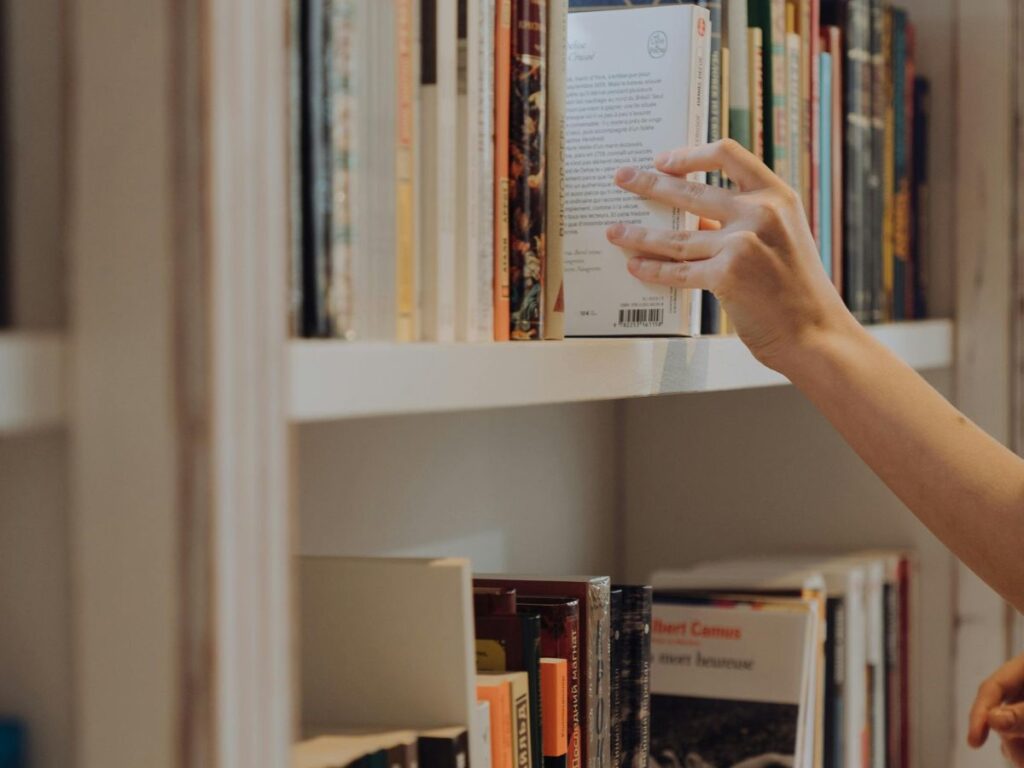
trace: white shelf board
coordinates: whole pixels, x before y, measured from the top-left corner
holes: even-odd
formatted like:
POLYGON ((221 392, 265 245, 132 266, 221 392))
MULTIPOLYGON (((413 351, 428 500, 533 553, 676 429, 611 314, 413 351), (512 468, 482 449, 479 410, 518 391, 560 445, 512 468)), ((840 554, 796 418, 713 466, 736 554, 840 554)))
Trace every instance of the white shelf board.
MULTIPOLYGON (((785 378, 759 364, 736 337, 710 337, 694 339, 575 339, 558 342, 459 344, 356 343, 330 340, 293 340, 290 344, 290 417, 300 423, 376 415, 421 413, 640 397, 664 394, 710 392, 756 388, 786 384, 785 378)), ((945 368, 952 364, 953 328, 951 320, 926 321, 876 326, 870 332, 918 370, 945 368)))
POLYGON ((0 435, 36 431, 61 426, 65 416, 65 403, 63 387, 65 348, 63 337, 55 333, 17 332, 1 332, 0 337, 0 435))

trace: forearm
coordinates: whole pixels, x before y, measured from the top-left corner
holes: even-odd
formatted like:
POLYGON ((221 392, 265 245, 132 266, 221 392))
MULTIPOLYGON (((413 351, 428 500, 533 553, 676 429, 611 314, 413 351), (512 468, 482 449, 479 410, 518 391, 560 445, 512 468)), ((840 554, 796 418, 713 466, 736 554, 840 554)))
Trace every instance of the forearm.
POLYGON ((965 418, 915 372, 859 326, 819 333, 782 371, 821 410, 868 465, 929 529, 970 567, 1020 610, 1024 610, 1024 462, 965 418))

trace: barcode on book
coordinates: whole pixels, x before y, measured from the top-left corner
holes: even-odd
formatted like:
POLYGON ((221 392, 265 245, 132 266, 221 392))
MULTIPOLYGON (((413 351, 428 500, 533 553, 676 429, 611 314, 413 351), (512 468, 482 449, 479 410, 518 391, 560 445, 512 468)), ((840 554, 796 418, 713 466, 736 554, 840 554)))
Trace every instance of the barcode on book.
POLYGON ((636 327, 659 326, 663 324, 663 309, 659 308, 649 308, 645 309, 619 309, 619 326, 624 327, 636 327))

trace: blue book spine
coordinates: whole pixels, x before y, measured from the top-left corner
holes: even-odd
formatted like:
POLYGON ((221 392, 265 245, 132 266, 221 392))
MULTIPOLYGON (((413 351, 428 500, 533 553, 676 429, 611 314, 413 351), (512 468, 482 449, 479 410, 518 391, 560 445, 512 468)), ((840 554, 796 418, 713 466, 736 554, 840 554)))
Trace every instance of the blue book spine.
POLYGON ((27 768, 27 744, 26 731, 22 722, 10 719, 0 719, 0 768, 27 768))
POLYGON ((832 57, 830 53, 820 53, 820 95, 819 118, 821 127, 819 144, 820 180, 819 187, 820 237, 819 250, 825 270, 829 277, 833 278, 832 229, 832 135, 833 131, 832 118, 832 57))

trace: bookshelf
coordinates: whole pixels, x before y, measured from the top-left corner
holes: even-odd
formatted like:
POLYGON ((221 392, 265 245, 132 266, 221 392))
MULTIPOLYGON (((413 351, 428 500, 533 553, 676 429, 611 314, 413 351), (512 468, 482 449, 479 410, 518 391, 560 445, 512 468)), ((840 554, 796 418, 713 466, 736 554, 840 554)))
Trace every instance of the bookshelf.
MULTIPOLYGON (((15 617, 18 633, 0 632, 0 709, 25 716, 39 745, 38 766, 185 765, 280 768, 301 715, 296 559, 300 555, 464 556, 480 571, 595 572, 639 580, 655 567, 764 552, 835 552, 871 546, 910 546, 922 553, 922 569, 921 766, 995 768, 999 755, 968 753, 962 745, 963 708, 1005 651, 1005 607, 919 526, 793 388, 755 362, 736 339, 583 341, 488 346, 355 344, 288 340, 284 328, 288 254, 286 35, 282 0, 139 0, 130 4, 9 1, 24 68, 39 56, 45 77, 20 90, 17 135, 43 143, 19 155, 19 238, 15 328, 0 335, 0 615, 15 617)), ((909 0, 918 33, 920 69, 935 82, 930 235, 932 313, 948 319, 871 330, 998 438, 1009 441, 1015 364, 1011 354, 1014 178, 1009 158, 1024 144, 1013 132, 1015 58, 1020 38, 1009 3, 909 0)), ((435 627, 466 634, 465 616, 435 627)))
MULTIPOLYGON (((537 344, 426 344, 404 345, 297 340, 289 344, 290 372, 289 415, 294 422, 303 423, 355 417, 437 412, 740 390, 785 384, 785 378, 759 364, 736 337, 712 337, 696 339, 580 339, 537 344)), ((948 367, 952 361, 953 323, 945 319, 877 326, 870 331, 911 366, 923 370, 948 367)))

